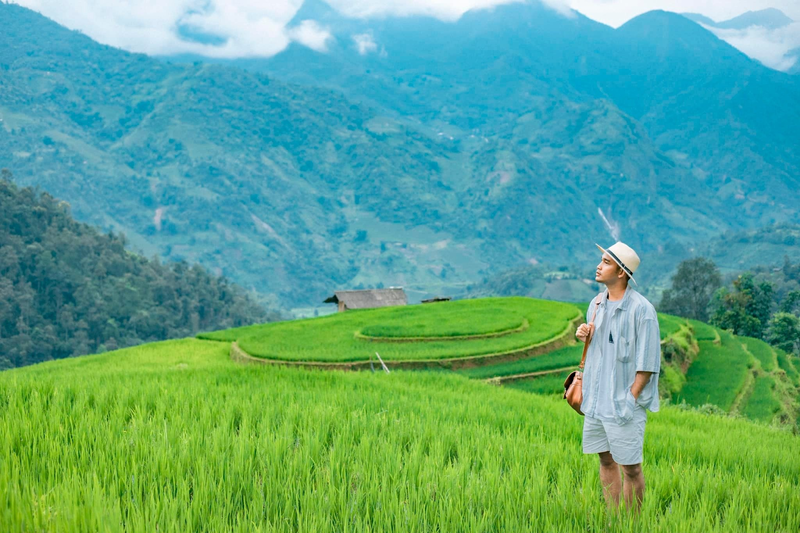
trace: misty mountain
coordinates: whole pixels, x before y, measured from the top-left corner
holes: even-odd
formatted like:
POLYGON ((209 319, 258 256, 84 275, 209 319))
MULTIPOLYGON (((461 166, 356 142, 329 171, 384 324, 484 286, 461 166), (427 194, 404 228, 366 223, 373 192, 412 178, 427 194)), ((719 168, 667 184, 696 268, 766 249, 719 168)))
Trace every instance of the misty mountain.
POLYGON ((324 54, 296 44, 270 59, 239 61, 241 66, 264 71, 293 82, 333 87, 344 91, 350 98, 376 107, 395 116, 410 117, 431 127, 454 126, 465 132, 478 127, 483 133, 508 135, 509 125, 547 99, 555 105, 564 98, 578 105, 605 99, 643 125, 657 148, 688 162, 720 188, 733 182, 734 196, 777 186, 781 198, 799 174, 796 144, 800 114, 798 81, 764 67, 701 27, 676 14, 658 11, 643 14, 615 30, 580 15, 568 19, 540 5, 522 3, 469 12, 453 24, 423 17, 350 22, 337 32, 337 15, 327 15, 335 40, 324 54), (369 35, 376 49, 359 55, 353 36, 369 35), (778 177, 764 184, 765 175, 778 177))
POLYGON ((794 58, 795 60, 794 64, 791 66, 787 72, 791 74, 800 74, 800 46, 790 51, 787 55, 794 58))
MULTIPOLYGON (((69 202, 77 218, 125 233, 132 244, 146 253, 197 262, 265 294, 277 294, 283 304, 308 297, 319 299, 329 290, 352 279, 360 271, 353 258, 361 244, 343 211, 356 205, 368 212, 379 212, 386 223, 425 218, 432 233, 438 229, 436 213, 457 200, 442 180, 437 159, 446 157, 448 150, 403 127, 377 133, 369 127, 374 114, 331 91, 288 86, 262 75, 213 65, 176 66, 101 45, 25 9, 4 4, 0 6, 0 21, 5 29, 0 38, 0 146, 0 166, 11 169, 19 183, 37 185, 69 202)), ((403 257, 391 258, 402 265, 403 257)))
POLYGON ((794 21, 777 8, 768 8, 763 10, 753 11, 748 11, 738 16, 728 20, 717 22, 703 15, 695 13, 683 13, 682 15, 694 21, 713 27, 724 29, 745 29, 754 26, 759 26, 769 29, 778 29, 790 24, 794 21))
MULTIPOLYGON (((273 58, 239 63, 292 81, 338 88, 355 100, 379 107, 388 114, 413 119, 434 129, 454 127, 463 133, 477 128, 485 135, 512 138, 512 144, 529 142, 516 123, 531 112, 546 119, 569 108, 567 100, 576 108, 602 101, 640 126, 648 144, 669 157, 671 166, 682 167, 694 177, 698 191, 710 186, 716 199, 740 210, 745 218, 766 223, 795 217, 797 204, 791 196, 800 175, 796 140, 800 131, 800 88, 798 80, 760 65, 694 22, 676 14, 656 10, 639 16, 615 30, 578 15, 569 19, 537 4, 522 3, 467 13, 454 24, 428 19, 386 19, 350 22, 339 32, 335 15, 328 15, 335 40, 324 55, 296 44, 273 58), (368 34, 376 46, 372 53, 358 54, 352 36, 368 34)), ((618 160, 618 155, 604 150, 608 162, 618 160)), ((543 133, 537 122, 536 135, 543 133)))
POLYGON ((319 2, 303 7, 293 23, 319 18, 335 34, 325 54, 294 44, 270 60, 172 63, 103 46, 19 6, 0 4, 0 144, 0 167, 9 167, 21 184, 36 184, 69 202, 77 218, 126 233, 133 246, 150 254, 196 262, 292 307, 319 303, 333 288, 403 285, 414 299, 433 294, 451 294, 488 275, 523 264, 572 265, 596 256, 594 243, 624 239, 646 257, 670 244, 687 246, 722 233, 797 220, 798 78, 766 69, 683 17, 661 12, 646 14, 615 30, 581 16, 567 18, 535 4, 517 4, 468 13, 451 24, 423 17, 351 21, 319 2))

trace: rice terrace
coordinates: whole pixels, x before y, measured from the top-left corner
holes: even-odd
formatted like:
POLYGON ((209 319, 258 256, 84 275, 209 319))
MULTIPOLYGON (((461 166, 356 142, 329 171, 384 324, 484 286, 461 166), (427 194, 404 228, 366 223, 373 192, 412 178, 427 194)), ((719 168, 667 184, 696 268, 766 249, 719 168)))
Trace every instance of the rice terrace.
POLYGON ((556 344, 572 343, 573 323, 581 317, 580 311, 572 305, 546 301, 535 302, 525 298, 489 298, 478 300, 465 300, 433 304, 351 311, 314 319, 259 325, 200 335, 204 339, 236 342, 248 354, 258 358, 287 362, 324 363, 346 363, 369 360, 376 350, 385 361, 414 368, 490 363, 497 360, 523 357, 537 350, 541 353, 556 344))
MULTIPOLYGON (((596 490, 597 466, 578 453, 581 423, 558 395, 561 368, 574 366, 580 356, 572 334, 585 310, 571 304, 521 298, 490 298, 361 311, 222 331, 0 373, 0 523, 38 531, 557 531, 637 530, 635 517, 610 515, 596 490), (346 372, 282 364, 286 362, 364 362, 372 351, 379 351, 386 362, 421 362, 422 369, 441 359, 449 362, 436 371, 408 370, 346 372), (496 385, 491 379, 545 370, 558 377, 548 388, 548 375, 496 385), (265 358, 277 364, 245 364, 231 358, 234 341, 254 359, 265 358), (448 370, 460 356, 473 363, 448 370)), ((648 494, 638 520, 649 520, 652 531, 796 531, 800 524, 800 444, 797 436, 782 428, 776 418, 797 415, 793 406, 773 405, 769 380, 784 380, 780 365, 797 364, 764 345, 723 336, 722 343, 741 342, 745 373, 756 372, 748 390, 710 391, 707 399, 692 391, 695 365, 703 374, 714 369, 713 329, 665 315, 660 317, 665 341, 682 334, 688 352, 700 345, 681 388, 668 393, 699 405, 715 401, 726 411, 737 398, 740 411, 763 423, 669 406, 652 415, 646 459, 650 472, 648 494)))

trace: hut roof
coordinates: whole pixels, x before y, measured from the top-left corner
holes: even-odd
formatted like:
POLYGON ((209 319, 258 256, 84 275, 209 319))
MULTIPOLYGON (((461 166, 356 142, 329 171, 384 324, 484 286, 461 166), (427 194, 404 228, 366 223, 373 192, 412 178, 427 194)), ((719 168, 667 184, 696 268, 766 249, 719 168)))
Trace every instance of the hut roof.
POLYGON ((340 291, 335 291, 334 295, 323 301, 326 303, 334 303, 343 302, 346 308, 351 309, 360 309, 382 307, 386 306, 407 305, 407 298, 403 288, 390 288, 388 289, 348 290, 340 291))

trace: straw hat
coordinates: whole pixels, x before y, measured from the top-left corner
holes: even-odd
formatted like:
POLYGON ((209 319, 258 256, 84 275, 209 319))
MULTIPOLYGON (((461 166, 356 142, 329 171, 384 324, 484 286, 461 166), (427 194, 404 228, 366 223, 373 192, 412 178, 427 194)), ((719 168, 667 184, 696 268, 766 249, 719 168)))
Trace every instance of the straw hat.
POLYGON ((627 245, 618 241, 607 249, 602 248, 597 242, 596 246, 602 251, 609 254, 614 261, 626 272, 634 284, 638 285, 633 275, 640 263, 640 259, 634 250, 627 245))

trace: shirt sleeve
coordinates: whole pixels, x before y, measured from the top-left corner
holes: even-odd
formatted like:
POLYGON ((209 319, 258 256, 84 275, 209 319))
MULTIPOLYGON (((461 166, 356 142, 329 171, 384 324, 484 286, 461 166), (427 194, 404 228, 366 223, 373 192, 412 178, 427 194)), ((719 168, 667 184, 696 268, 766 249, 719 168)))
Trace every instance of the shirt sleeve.
POLYGON ((635 357, 636 361, 636 372, 640 371, 658 373, 660 369, 661 356, 660 341, 660 331, 657 317, 654 312, 644 311, 637 320, 637 326, 636 351, 635 357))
POLYGON ((595 302, 599 297, 600 296, 595 296, 590 302, 590 303, 587 309, 585 321, 587 324, 590 323, 591 317, 595 306, 595 302))

